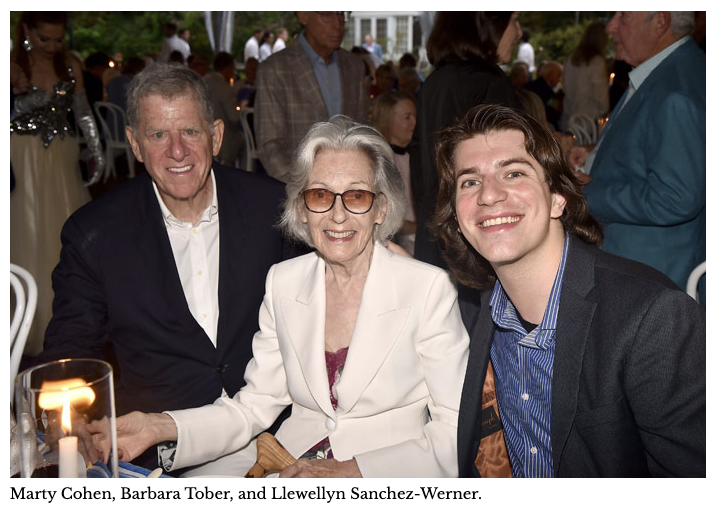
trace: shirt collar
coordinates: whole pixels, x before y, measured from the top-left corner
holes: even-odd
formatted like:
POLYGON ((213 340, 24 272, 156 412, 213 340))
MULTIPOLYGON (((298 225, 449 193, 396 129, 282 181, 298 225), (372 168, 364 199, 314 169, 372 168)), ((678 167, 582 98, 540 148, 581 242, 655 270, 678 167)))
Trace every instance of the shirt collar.
POLYGON ((320 65, 327 66, 337 64, 337 58, 338 50, 334 51, 332 57, 332 62, 328 65, 326 65, 324 58, 317 54, 311 46, 306 39, 305 35, 305 31, 303 31, 298 38, 304 51, 309 58, 313 66, 320 65))
MULTIPOLYGON (((152 185, 157 198, 166 227, 177 227, 188 228, 193 226, 190 222, 183 222, 173 215, 164 202, 154 180, 152 180, 152 185)), ((210 205, 204 210, 198 223, 192 227, 196 227, 204 223, 210 223, 214 217, 218 214, 218 203, 215 176, 212 168, 211 170, 210 177, 212 184, 212 200, 210 205)))
POLYGON ((652 72, 671 54, 682 45, 687 42, 690 36, 685 36, 655 55, 650 58, 628 73, 630 82, 636 91, 652 72))
POLYGON ((561 259, 542 321, 539 326, 529 333, 524 328, 518 318, 514 305, 507 295, 499 281, 496 282, 490 301, 491 311, 491 316, 495 324, 505 329, 513 330, 534 341, 539 348, 546 349, 553 338, 556 330, 559 303, 569 244, 569 237, 566 233, 561 259))

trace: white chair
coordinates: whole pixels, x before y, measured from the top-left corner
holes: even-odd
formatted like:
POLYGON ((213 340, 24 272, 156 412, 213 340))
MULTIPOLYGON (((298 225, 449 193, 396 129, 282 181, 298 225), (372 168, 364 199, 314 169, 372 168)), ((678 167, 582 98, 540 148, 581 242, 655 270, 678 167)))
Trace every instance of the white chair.
POLYGON ((258 158, 254 133, 253 134, 254 122, 254 108, 243 108, 241 111, 241 123, 245 137, 246 147, 245 170, 253 172, 255 171, 255 162, 258 158))
POLYGON ((105 146, 106 162, 104 176, 104 184, 110 176, 117 176, 115 164, 115 157, 125 153, 129 171, 129 177, 135 177, 135 168, 133 151, 125 135, 126 114, 122 108, 115 104, 107 102, 98 101, 94 103, 94 110, 100 126, 102 136, 105 142, 105 146))
POLYGON ((686 290, 687 294, 694 298, 698 303, 699 299, 699 294, 697 291, 698 282, 703 275, 706 274, 706 261, 704 261, 695 268, 692 272, 688 278, 687 283, 686 290))
POLYGON ((596 121, 585 115, 581 114, 575 114, 570 117, 568 127, 568 131, 572 133, 576 138, 576 143, 579 145, 592 145, 596 143, 598 135, 598 129, 596 121))
POLYGON ((18 373, 27 337, 31 327, 37 304, 37 287, 33 276, 25 269, 11 263, 10 268, 10 284, 15 300, 14 312, 12 316, 10 330, 11 335, 10 370, 10 391, 11 403, 13 400, 15 378, 18 373))

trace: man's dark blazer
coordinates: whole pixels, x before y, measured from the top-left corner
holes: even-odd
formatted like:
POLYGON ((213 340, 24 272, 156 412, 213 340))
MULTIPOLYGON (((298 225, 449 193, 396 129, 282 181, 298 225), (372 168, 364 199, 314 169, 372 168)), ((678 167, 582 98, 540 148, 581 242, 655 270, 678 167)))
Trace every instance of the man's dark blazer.
MULTIPOLYGON (((706 476, 706 312, 666 277, 647 266, 608 254, 571 236, 559 305, 551 401, 551 437, 554 475, 558 477, 585 477, 706 476)), ((490 315, 489 301, 492 289, 482 294, 480 308, 460 300, 462 315, 471 335, 469 360, 462 396, 458 428, 459 474, 463 477, 479 475, 474 463, 481 435, 481 394, 495 328, 490 315)))
POLYGON ((111 343, 119 366, 119 380, 116 385, 116 403, 119 416, 129 411, 159 412, 170 409, 182 409, 211 403, 220 396, 223 388, 232 396, 243 384, 243 372, 252 355, 252 337, 258 329, 258 311, 264 295, 266 275, 271 265, 294 255, 293 248, 284 241, 279 230, 275 228, 284 194, 284 185, 269 177, 228 168, 213 163, 218 200, 220 261, 219 266, 219 319, 216 348, 191 314, 184 294, 161 212, 149 174, 143 173, 124 185, 84 206, 68 219, 63 229, 60 261, 53 274, 54 302, 52 319, 47 329, 41 360, 69 357, 102 357, 107 343, 111 343))

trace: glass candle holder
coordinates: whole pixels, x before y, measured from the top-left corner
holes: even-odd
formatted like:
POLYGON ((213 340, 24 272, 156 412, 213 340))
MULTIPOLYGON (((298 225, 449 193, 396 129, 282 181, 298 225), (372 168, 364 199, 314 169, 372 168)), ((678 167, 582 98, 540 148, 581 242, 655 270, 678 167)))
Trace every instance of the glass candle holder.
POLYGON ((101 472, 117 479, 118 472, 113 375, 111 366, 105 362, 93 359, 66 359, 38 365, 19 374, 16 380, 15 393, 15 410, 20 443, 20 476, 38 478, 83 478, 92 465, 91 458, 101 467, 101 472))

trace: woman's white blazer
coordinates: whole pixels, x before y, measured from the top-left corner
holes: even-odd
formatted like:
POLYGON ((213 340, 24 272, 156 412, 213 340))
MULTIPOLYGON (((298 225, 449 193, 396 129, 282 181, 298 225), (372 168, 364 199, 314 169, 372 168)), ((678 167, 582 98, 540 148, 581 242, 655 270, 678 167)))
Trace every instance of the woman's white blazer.
POLYGON ((459 313, 456 290, 445 270, 393 253, 376 243, 343 373, 336 387, 338 406, 334 411, 330 398, 324 351, 325 311, 325 262, 315 252, 274 265, 267 275, 266 293, 259 314, 260 329, 253 338, 253 357, 245 372, 246 385, 232 398, 224 397, 202 408, 170 412, 179 430, 173 469, 194 465, 229 455, 245 447, 256 435, 270 426, 285 407, 292 404, 291 415, 282 425, 275 436, 296 459, 328 435, 336 460, 355 458, 364 477, 457 477, 456 436, 459 403, 470 341, 459 313))

